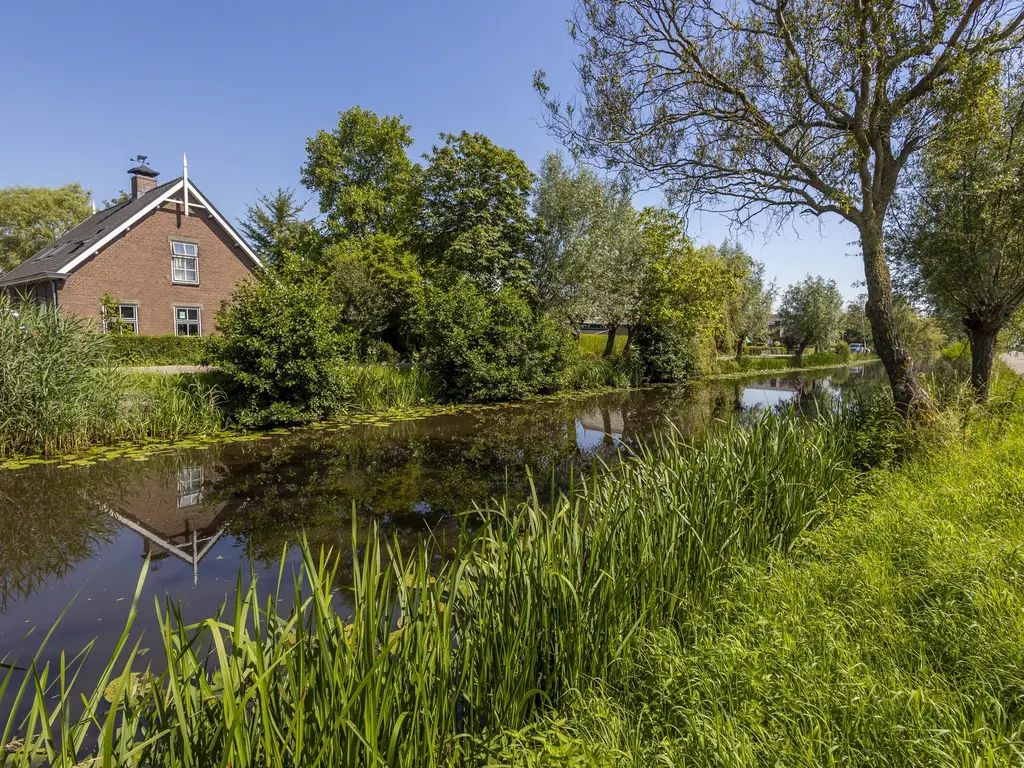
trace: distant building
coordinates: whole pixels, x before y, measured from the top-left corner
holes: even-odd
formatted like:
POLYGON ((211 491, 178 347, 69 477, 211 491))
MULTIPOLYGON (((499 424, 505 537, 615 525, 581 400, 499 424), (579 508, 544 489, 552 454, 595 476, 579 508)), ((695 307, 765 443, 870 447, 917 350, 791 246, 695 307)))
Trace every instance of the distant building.
POLYGON ((183 336, 209 335, 214 330, 214 315, 238 285, 261 263, 243 239, 192 182, 183 167, 183 176, 158 186, 158 173, 141 162, 129 170, 131 186, 130 199, 95 214, 0 278, 0 290, 14 296, 25 296, 40 301, 53 302, 63 311, 102 322, 101 299, 108 293, 118 301, 118 312, 134 333, 148 335, 173 334, 183 336))

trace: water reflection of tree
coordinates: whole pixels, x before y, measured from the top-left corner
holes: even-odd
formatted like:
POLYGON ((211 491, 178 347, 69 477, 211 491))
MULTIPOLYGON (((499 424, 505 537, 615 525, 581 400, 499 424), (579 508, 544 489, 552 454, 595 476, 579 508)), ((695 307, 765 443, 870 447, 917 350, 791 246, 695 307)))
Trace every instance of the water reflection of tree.
POLYGON ((118 467, 98 465, 90 468, 76 467, 61 469, 47 465, 21 471, 0 473, 0 611, 6 611, 10 601, 24 599, 36 593, 54 580, 62 579, 76 565, 92 558, 100 547, 112 539, 118 528, 116 521, 103 511, 105 506, 119 499, 130 480, 118 467))

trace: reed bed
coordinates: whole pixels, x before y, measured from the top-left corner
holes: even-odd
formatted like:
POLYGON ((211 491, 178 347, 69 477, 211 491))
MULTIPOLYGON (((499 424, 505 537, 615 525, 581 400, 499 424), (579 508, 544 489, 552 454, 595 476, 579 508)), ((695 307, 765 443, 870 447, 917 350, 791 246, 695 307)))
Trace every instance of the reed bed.
POLYGON ((465 531, 456 558, 442 566, 429 545, 408 554, 378 538, 353 543, 353 577, 341 590, 355 611, 348 616, 337 611, 338 561, 331 553, 305 551, 303 571, 285 588, 283 567, 272 596, 261 602, 258 584, 238 588, 233 606, 198 624, 185 625, 173 604, 160 608, 161 646, 144 657, 131 635, 135 604, 120 643, 100 682, 83 695, 74 684, 80 658, 70 658, 51 669, 38 659, 22 672, 10 668, 0 683, 0 696, 18 700, 20 715, 8 718, 0 743, 12 743, 6 765, 28 766, 41 753, 51 765, 74 766, 87 759, 118 766, 474 765, 486 760, 507 731, 528 727, 596 680, 617 681, 638 640, 659 629, 685 626, 690 607, 712 592, 736 563, 758 560, 767 550, 785 550, 845 486, 849 473, 846 443, 836 425, 802 424, 790 417, 768 416, 748 429, 724 431, 692 442, 671 434, 611 469, 601 468, 550 503, 497 504, 477 512, 483 522, 474 534, 465 531), (294 608, 278 611, 283 589, 289 589, 294 608))
POLYGON ((167 377, 128 375, 109 364, 111 337, 98 333, 90 322, 57 311, 54 307, 14 302, 0 295, 0 458, 30 454, 57 455, 80 451, 93 445, 149 437, 170 437, 214 431, 222 425, 221 406, 224 400, 219 388, 196 377, 182 376, 167 377))
POLYGON ((374 364, 345 367, 343 374, 344 402, 359 410, 376 412, 400 409, 436 402, 437 394, 429 373, 419 366, 402 367, 374 364))

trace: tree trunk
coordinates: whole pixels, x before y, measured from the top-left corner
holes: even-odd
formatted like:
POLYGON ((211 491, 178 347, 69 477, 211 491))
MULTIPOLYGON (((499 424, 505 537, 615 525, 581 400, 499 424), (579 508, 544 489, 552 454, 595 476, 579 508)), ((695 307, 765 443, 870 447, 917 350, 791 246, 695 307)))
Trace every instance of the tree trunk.
POLYGON ((744 342, 744 338, 741 336, 737 344, 736 358, 737 362, 741 361, 743 354, 744 342))
POLYGON ((887 372, 897 410, 906 419, 920 409, 930 409, 930 400, 919 382, 910 357, 899 336, 895 321, 891 278, 884 250, 881 220, 861 227, 862 250, 868 296, 865 309, 871 327, 874 347, 887 372))
POLYGON ((989 399, 991 374, 995 354, 997 339, 1000 328, 998 324, 978 322, 967 326, 971 352, 971 384, 974 389, 976 398, 979 403, 985 403, 989 399))
POLYGON ((618 323, 610 323, 607 336, 606 346, 602 357, 608 357, 613 354, 618 328, 618 323))
POLYGON ((795 363, 796 367, 800 367, 802 365, 802 361, 803 355, 809 343, 808 341, 801 341, 797 347, 795 357, 795 363))
POLYGON ((627 337, 626 342, 623 349, 623 354, 628 353, 631 348, 632 343, 634 335, 634 325, 630 323, 627 327, 627 337))

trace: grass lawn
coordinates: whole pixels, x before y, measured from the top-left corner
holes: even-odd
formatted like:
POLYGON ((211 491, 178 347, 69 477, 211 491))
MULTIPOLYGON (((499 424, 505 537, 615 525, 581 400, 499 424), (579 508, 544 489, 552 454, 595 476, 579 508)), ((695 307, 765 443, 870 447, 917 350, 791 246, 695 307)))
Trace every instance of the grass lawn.
POLYGON ((792 552, 741 568, 709 602, 691 606, 679 626, 646 632, 624 660, 614 682, 580 693, 542 728, 522 733, 509 742, 505 758, 514 765, 648 766, 653 765, 777 766, 859 765, 864 766, 967 766, 1020 765, 1024 747, 1024 510, 1024 418, 1016 416, 1007 423, 984 425, 982 437, 949 447, 896 472, 878 471, 867 476, 858 494, 827 512, 828 522, 800 538, 792 552))
MULTIPOLYGON (((603 354, 607 341, 607 333, 585 333, 580 336, 579 342, 581 350, 599 356, 603 354)), ((615 353, 621 353, 625 346, 627 335, 624 333, 619 333, 616 338, 615 347, 615 353)))

